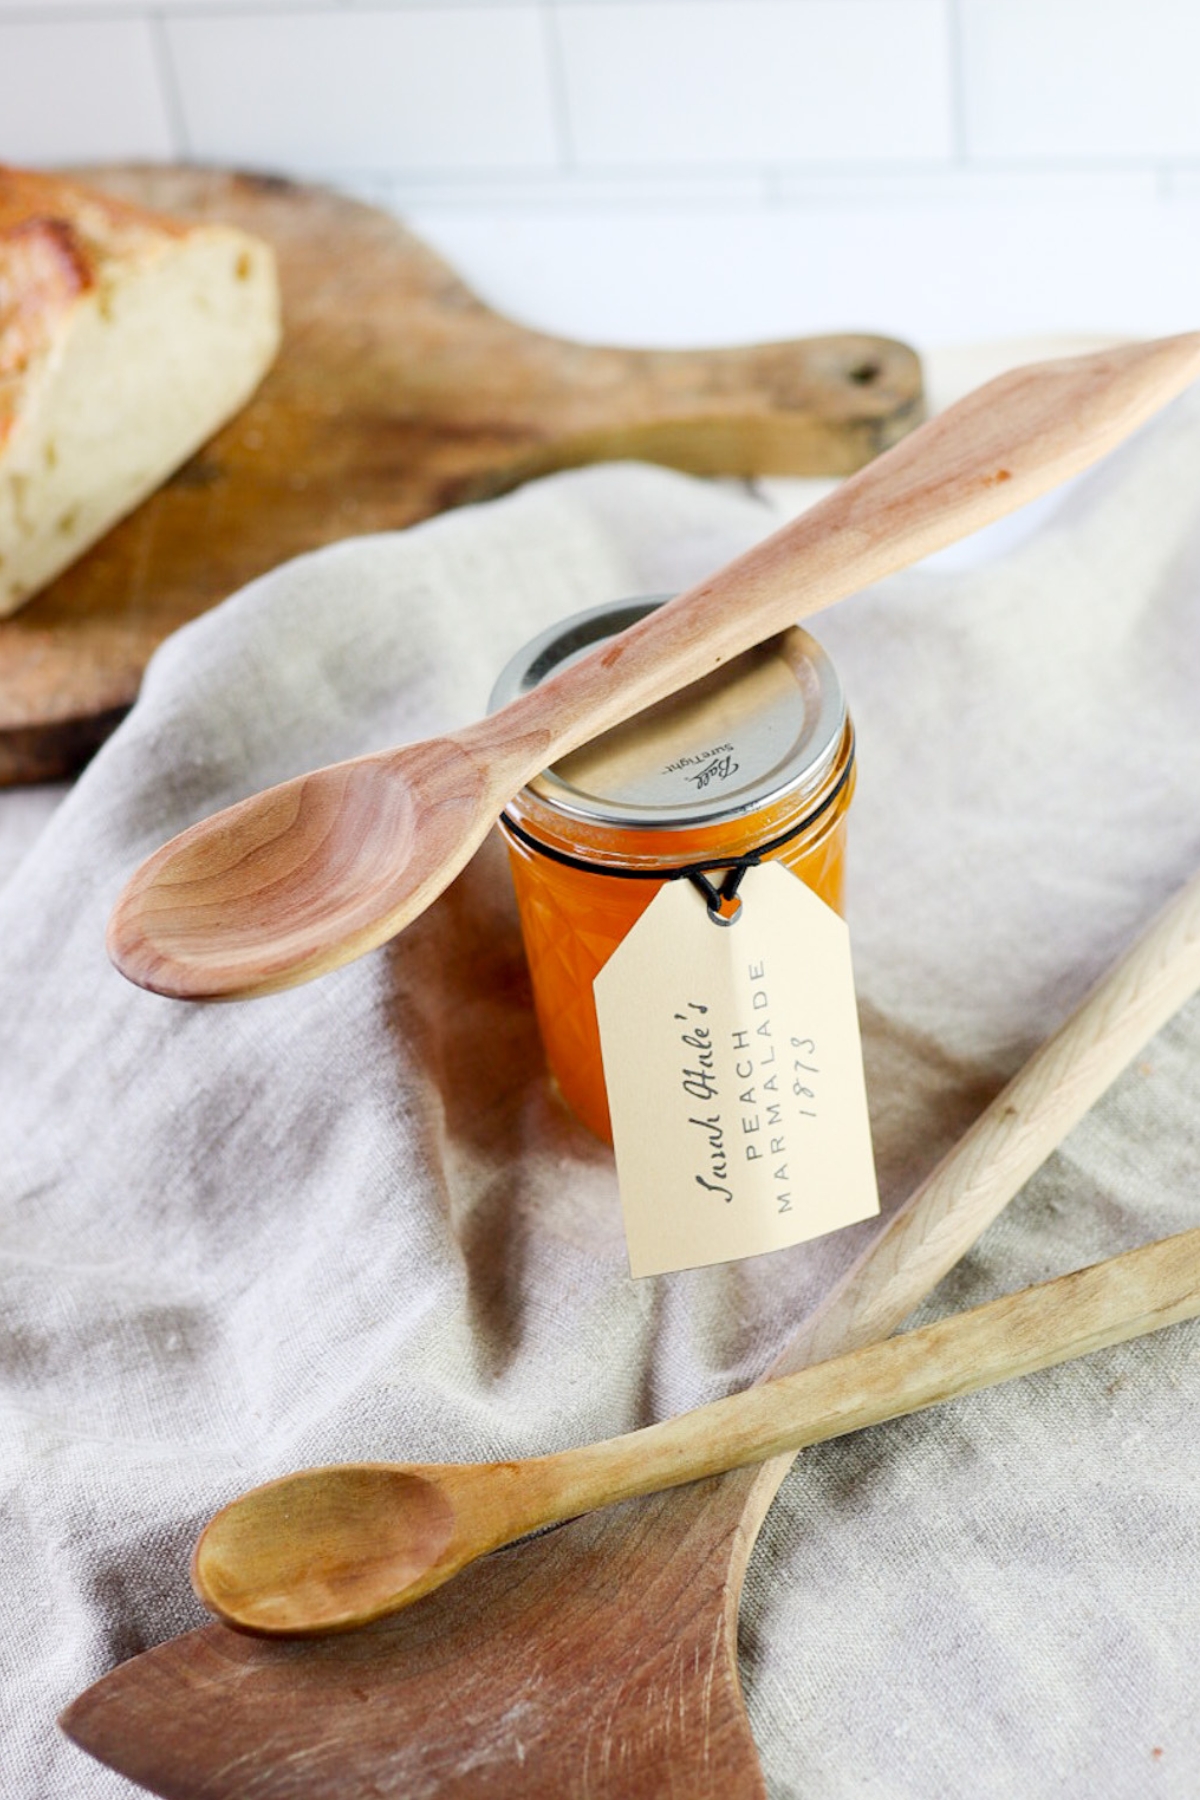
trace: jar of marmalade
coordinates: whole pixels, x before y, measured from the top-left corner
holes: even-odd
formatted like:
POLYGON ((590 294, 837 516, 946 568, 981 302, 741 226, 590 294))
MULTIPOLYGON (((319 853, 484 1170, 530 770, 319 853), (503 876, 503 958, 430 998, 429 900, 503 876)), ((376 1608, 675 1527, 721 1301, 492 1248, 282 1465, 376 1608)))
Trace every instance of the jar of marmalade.
MULTIPOLYGON (((842 909, 846 817, 854 787, 854 735, 839 679, 828 657, 808 633, 797 627, 736 658, 705 678, 563 758, 522 790, 499 821, 508 846, 539 1025, 551 1073, 570 1108, 599 1138, 612 1140, 593 990, 594 978, 667 880, 688 877, 700 887, 720 924, 736 919, 739 872, 757 861, 776 858, 839 913, 842 909)), ((575 616, 536 637, 509 662, 493 689, 489 710, 496 710, 663 603, 662 597, 609 603, 575 616)))

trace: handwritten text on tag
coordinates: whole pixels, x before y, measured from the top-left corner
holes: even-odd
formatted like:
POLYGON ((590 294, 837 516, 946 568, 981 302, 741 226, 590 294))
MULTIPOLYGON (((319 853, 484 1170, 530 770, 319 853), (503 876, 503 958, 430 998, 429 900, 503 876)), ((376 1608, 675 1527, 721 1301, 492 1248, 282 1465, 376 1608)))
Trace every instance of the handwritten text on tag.
POLYGON ((801 1242, 878 1213, 848 933, 844 921, 788 870, 773 862, 749 870, 741 883, 742 912, 733 926, 716 926, 692 883, 682 880, 666 884, 595 980, 595 992, 631 1269, 635 1277, 732 1260, 801 1242))

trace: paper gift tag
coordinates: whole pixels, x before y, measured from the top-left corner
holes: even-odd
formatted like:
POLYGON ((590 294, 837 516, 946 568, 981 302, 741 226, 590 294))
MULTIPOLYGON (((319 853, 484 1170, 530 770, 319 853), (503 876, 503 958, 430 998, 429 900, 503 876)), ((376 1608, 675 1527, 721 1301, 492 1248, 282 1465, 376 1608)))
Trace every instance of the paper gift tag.
POLYGON ((631 1271, 639 1277, 746 1257, 804 1241, 876 1214, 878 1207, 847 926, 837 913, 777 862, 749 869, 741 884, 741 913, 731 926, 715 924, 697 887, 685 880, 668 881, 596 978, 594 987, 631 1271))

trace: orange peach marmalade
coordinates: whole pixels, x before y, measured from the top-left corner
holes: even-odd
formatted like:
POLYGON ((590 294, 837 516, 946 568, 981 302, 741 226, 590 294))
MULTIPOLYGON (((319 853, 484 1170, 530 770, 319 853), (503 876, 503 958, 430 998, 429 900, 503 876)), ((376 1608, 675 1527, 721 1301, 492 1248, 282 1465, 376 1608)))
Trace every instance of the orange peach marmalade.
MULTIPOLYGON (((612 1142, 593 989, 595 977, 664 884, 656 881, 623 879, 560 865, 506 834, 536 1010, 549 1068, 570 1108, 599 1138, 612 1142)), ((843 910, 846 813, 854 788, 854 769, 835 801, 813 824, 764 860, 779 860, 840 914, 843 910)), ((737 857, 788 829, 787 807, 764 810, 720 829, 672 835, 673 862, 694 863, 706 852, 737 857)), ((605 847, 624 860, 662 852, 657 833, 610 834, 605 847)), ((543 828, 538 837, 576 855, 588 854, 577 838, 554 841, 543 828)), ((529 822, 515 803, 509 810, 528 830, 529 822)))

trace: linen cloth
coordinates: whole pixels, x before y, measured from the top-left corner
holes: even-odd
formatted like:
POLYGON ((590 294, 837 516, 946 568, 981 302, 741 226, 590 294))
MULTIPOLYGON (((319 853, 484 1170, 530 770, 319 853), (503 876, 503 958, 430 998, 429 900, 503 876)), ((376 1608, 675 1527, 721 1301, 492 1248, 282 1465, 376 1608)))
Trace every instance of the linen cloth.
MULTIPOLYGON (((197 817, 310 766, 458 724, 481 712, 494 674, 525 638, 554 619, 607 598, 682 588, 780 523, 763 496, 632 465, 566 474, 407 532, 337 545, 261 579, 162 647, 135 707, 0 892, 0 1481, 5 1515, 0 1593, 0 1789, 15 1800, 109 1800, 139 1792, 56 1734, 56 1711, 118 1661, 203 1620, 185 1574, 191 1541, 212 1510, 253 1483, 322 1460, 520 1457, 630 1428, 745 1385, 876 1227, 869 1224, 775 1256, 635 1284, 626 1273, 611 1156, 563 1111, 544 1074, 503 855, 494 839, 429 913, 384 950, 303 989, 240 1005, 196 1009, 134 991, 105 962, 103 925, 124 878, 143 855, 197 817)), ((860 781, 852 816, 849 903, 883 1211, 894 1207, 1200 861, 1200 393, 1191 393, 993 554, 940 558, 856 596, 814 623, 843 676, 859 731, 860 781)), ((1200 1792, 1195 1650, 1200 1624, 1200 1328, 1186 1326, 805 1454, 784 1484, 750 1565, 742 1611, 742 1676, 771 1795, 916 1800, 946 1795, 1183 1796, 1200 1792)), ((1197 1222, 1200 1007, 1179 1014, 947 1280, 924 1313, 955 1309, 1197 1222)))

